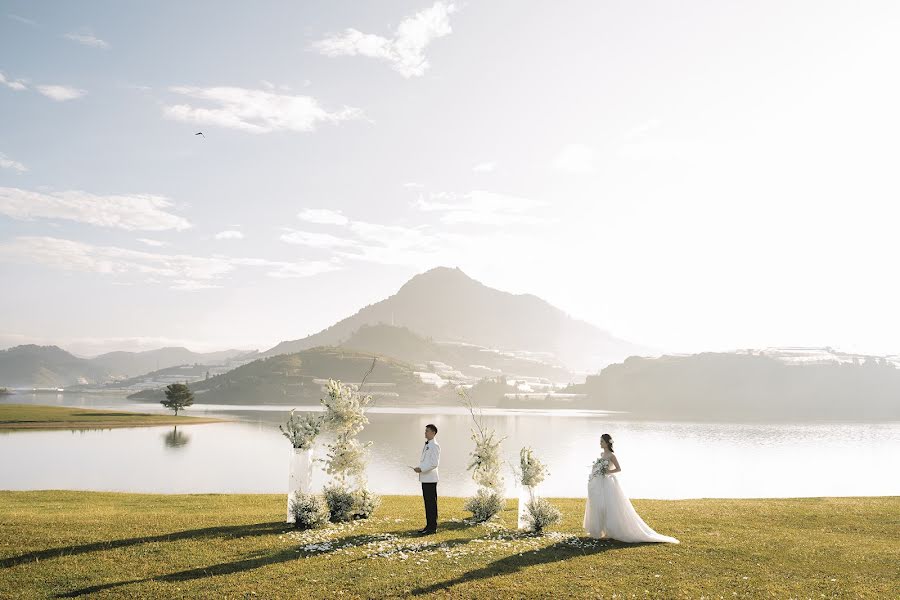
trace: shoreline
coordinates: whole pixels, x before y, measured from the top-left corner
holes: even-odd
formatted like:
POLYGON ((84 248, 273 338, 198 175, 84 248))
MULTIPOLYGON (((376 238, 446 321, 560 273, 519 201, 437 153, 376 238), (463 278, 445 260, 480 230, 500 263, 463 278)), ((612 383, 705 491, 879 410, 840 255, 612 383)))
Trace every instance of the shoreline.
POLYGON ((105 409, 87 409, 68 407, 27 404, 0 404, 0 431, 76 429, 99 429, 216 423, 228 422, 224 419, 209 417, 177 416, 134 412, 105 409))

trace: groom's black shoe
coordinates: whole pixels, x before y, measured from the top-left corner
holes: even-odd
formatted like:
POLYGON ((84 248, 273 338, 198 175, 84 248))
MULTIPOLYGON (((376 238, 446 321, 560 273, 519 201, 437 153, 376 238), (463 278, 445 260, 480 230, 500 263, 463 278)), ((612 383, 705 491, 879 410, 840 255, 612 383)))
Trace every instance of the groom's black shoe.
POLYGON ((418 533, 422 535, 426 535, 435 534, 437 530, 435 529, 430 529, 426 528, 421 530, 418 533))

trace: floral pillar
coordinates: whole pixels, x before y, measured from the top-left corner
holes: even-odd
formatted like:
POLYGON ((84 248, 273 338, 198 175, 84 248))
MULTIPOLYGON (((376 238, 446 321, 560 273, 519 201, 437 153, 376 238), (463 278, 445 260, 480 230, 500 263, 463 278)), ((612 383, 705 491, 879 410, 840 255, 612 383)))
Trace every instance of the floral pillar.
POLYGON ((529 528, 524 518, 527 511, 526 505, 532 501, 537 497, 534 486, 521 485, 519 489, 518 508, 518 513, 517 528, 521 530, 529 528))
POLYGON ((287 500, 287 512, 286 523, 294 523, 295 519, 291 511, 291 502, 297 493, 307 494, 312 492, 311 488, 313 465, 313 448, 292 448, 289 460, 289 470, 287 500))

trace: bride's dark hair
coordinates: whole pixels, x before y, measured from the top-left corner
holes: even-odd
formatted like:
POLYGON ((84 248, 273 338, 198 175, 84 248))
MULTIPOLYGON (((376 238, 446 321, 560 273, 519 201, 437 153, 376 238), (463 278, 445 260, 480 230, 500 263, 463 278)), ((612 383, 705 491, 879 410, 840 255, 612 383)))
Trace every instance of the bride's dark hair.
POLYGON ((610 452, 614 452, 613 447, 613 441, 612 437, 608 434, 605 433, 601 435, 601 439, 605 441, 607 444, 610 451, 610 452))

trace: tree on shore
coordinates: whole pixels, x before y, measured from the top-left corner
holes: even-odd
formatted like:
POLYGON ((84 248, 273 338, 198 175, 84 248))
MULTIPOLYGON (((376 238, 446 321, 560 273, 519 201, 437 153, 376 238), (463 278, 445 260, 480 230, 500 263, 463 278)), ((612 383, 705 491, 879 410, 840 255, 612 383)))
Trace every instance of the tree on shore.
POLYGON ((193 394, 186 384, 175 383, 167 386, 165 391, 166 399, 159 402, 167 408, 175 411, 177 417, 178 411, 193 404, 193 394))

